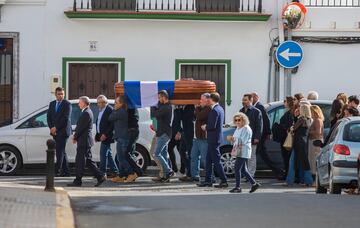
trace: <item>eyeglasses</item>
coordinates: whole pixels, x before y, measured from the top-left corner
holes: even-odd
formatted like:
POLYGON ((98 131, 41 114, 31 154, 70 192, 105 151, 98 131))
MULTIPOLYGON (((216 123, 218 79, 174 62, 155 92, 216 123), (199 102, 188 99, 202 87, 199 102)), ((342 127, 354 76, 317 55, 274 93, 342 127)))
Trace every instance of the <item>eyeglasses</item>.
POLYGON ((241 119, 235 119, 234 122, 241 122, 241 119))

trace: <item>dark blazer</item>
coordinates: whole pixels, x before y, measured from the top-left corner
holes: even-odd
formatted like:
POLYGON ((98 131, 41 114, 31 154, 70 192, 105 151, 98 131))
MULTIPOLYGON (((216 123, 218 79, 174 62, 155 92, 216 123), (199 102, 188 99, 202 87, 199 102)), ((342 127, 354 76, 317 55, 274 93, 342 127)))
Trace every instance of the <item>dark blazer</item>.
POLYGON ((271 133, 270 123, 270 119, 266 110, 262 103, 258 102, 257 102, 255 106, 255 107, 261 111, 263 122, 263 128, 262 135, 265 136, 270 135, 271 133))
POLYGON ((86 107, 84 110, 81 114, 77 122, 77 124, 74 135, 74 138, 77 142, 77 147, 84 147, 88 148, 93 146, 94 142, 92 134, 93 122, 93 113, 90 108, 86 107))
POLYGON ((194 137, 194 124, 195 118, 195 106, 193 105, 187 105, 183 108, 182 115, 182 122, 183 132, 185 136, 187 139, 192 141, 194 137))
POLYGON ((246 113, 244 106, 240 111, 240 112, 245 113, 249 119, 250 123, 250 126, 253 132, 252 140, 252 144, 256 138, 258 140, 260 141, 262 134, 263 125, 263 121, 261 111, 253 106, 251 106, 247 109, 246 113))
POLYGON ((71 134, 72 129, 71 128, 71 122, 70 118, 72 109, 72 107, 69 101, 65 100, 61 102, 57 113, 56 110, 56 100, 51 102, 50 102, 47 114, 47 120, 48 126, 50 129, 54 127, 56 127, 57 131, 57 137, 63 137, 68 138, 71 134))
POLYGON ((178 132, 182 133, 183 130, 181 125, 181 121, 182 109, 177 107, 176 106, 173 112, 172 129, 172 137, 176 137, 175 136, 178 132))
POLYGON ((208 118, 206 130, 207 130, 207 140, 209 144, 221 144, 223 136, 223 132, 224 114, 224 109, 218 104, 216 104, 212 110, 210 112, 208 118))
MULTIPOLYGON (((100 137, 104 134, 107 138, 103 143, 108 144, 114 143, 113 136, 114 125, 112 121, 109 121, 109 117, 113 110, 113 108, 109 105, 108 104, 105 108, 104 112, 100 121, 99 128, 99 133, 97 127, 96 130, 97 132, 95 137, 97 141, 100 141, 100 137)), ((98 117, 96 121, 96 127, 99 120, 98 117)))

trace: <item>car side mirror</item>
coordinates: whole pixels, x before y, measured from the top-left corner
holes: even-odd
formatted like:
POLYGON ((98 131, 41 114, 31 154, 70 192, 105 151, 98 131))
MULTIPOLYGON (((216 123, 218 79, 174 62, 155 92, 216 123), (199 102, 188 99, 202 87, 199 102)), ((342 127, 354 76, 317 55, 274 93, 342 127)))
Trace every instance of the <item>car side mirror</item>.
POLYGON ((319 147, 323 147, 324 145, 322 141, 320 140, 315 140, 313 143, 314 146, 319 147))

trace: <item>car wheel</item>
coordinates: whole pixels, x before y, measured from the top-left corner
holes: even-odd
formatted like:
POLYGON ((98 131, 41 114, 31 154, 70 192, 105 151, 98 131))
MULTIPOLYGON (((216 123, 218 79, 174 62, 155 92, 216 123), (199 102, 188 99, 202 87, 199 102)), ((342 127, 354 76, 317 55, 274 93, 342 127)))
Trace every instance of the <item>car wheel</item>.
POLYGON ((340 184, 334 183, 333 180, 333 172, 334 171, 330 170, 329 188, 330 194, 341 194, 342 189, 340 184))
POLYGON ((327 189, 321 186, 320 183, 319 176, 317 172, 316 175, 316 183, 315 181, 316 185, 316 193, 319 194, 325 194, 327 193, 327 189))
POLYGON ((20 168, 22 165, 22 159, 20 154, 19 151, 12 147, 8 146, 1 146, 0 149, 0 174, 3 175, 12 175, 16 173, 20 168))
POLYGON ((224 169, 225 174, 229 177, 233 177, 235 173, 234 174, 235 161, 236 159, 231 156, 231 152, 232 148, 226 147, 224 148, 222 148, 220 152, 221 152, 220 162, 224 169))
POLYGON ((149 159, 147 150, 138 145, 136 145, 136 148, 134 152, 133 153, 133 158, 139 167, 144 171, 146 171, 146 170, 149 165, 149 159))

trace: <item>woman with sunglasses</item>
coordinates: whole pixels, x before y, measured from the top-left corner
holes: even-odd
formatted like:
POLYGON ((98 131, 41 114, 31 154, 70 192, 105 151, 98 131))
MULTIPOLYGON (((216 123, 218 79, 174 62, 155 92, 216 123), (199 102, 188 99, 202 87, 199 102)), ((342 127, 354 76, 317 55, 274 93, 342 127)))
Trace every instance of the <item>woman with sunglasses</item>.
POLYGON ((233 118, 236 129, 233 136, 228 136, 227 140, 233 143, 233 147, 232 156, 236 158, 235 167, 236 186, 229 193, 241 193, 242 191, 240 186, 241 184, 241 180, 242 174, 248 179, 252 186, 250 192, 251 193, 255 192, 260 186, 260 184, 256 182, 249 172, 247 166, 247 162, 249 158, 250 160, 252 150, 251 147, 252 131, 249 125, 249 120, 247 116, 243 113, 237 113, 233 118))

